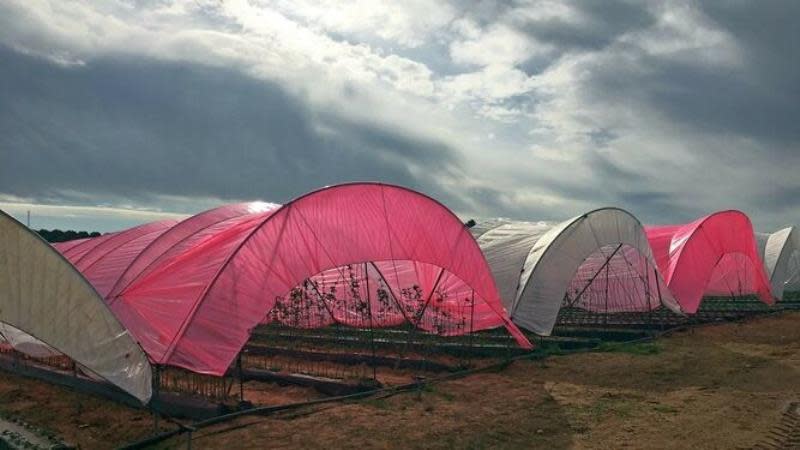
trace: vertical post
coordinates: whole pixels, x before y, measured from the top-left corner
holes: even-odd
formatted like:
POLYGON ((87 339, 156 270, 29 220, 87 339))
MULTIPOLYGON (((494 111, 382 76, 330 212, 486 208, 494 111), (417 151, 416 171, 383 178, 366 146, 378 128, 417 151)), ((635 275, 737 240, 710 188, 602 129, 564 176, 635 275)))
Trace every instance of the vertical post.
POLYGON ((239 397, 240 403, 244 401, 243 382, 242 357, 242 352, 239 352, 237 359, 237 366, 239 385, 239 397))
MULTIPOLYGON (((660 283, 659 283, 657 267, 654 267, 653 271, 656 282, 657 291, 659 303, 661 305, 663 305, 663 301, 660 289, 660 283)), ((663 321, 662 321, 659 328, 663 331, 663 321)))
POLYGON ((159 417, 156 405, 159 400, 160 378, 160 365, 154 365, 153 390, 153 394, 150 403, 154 419, 154 424, 155 432, 158 433, 159 429, 159 417))
POLYGON ((364 262, 364 272, 366 292, 366 299, 367 309, 369 317, 370 335, 372 357, 370 363, 372 367, 373 380, 377 381, 376 370, 376 352, 374 334, 374 326, 371 304, 371 294, 369 284, 368 263, 364 262))
MULTIPOLYGON (((421 309, 415 313, 415 321, 412 325, 411 331, 408 336, 407 340, 406 349, 411 348, 412 340, 415 335, 417 328, 419 328, 424 316, 426 310, 437 288, 444 273, 444 269, 440 268, 436 279, 421 309)), ((405 354, 405 349, 402 353, 405 354)))
MULTIPOLYGON (((475 294, 474 289, 471 289, 470 310, 470 331, 469 329, 470 336, 469 340, 470 352, 474 351, 473 350, 474 338, 474 323, 475 301, 475 294)), ((471 356, 474 353, 470 353, 471 356)))
POLYGON ((606 266, 606 276, 605 283, 606 281, 605 290, 605 296, 604 319, 604 326, 607 327, 608 325, 608 319, 609 313, 608 309, 609 293, 609 284, 610 262, 610 258, 613 258, 613 254, 609 259, 609 263, 606 266))
MULTIPOLYGON (((646 276, 645 283, 645 298, 647 302, 648 319, 647 320, 648 324, 648 328, 652 329, 652 313, 651 300, 650 281, 650 277, 649 264, 647 259, 645 257, 645 272, 646 276)), ((657 283, 657 277, 656 280, 657 283)))

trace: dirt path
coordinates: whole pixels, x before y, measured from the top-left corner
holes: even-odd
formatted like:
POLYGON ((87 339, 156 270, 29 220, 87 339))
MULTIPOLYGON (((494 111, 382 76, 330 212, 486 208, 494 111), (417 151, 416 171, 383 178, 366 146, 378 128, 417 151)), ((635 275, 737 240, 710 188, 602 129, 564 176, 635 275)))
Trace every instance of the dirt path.
MULTIPOLYGON (((749 323, 714 326, 681 332, 652 344, 622 346, 613 352, 581 354, 551 358, 543 362, 517 362, 501 372, 479 374, 464 379, 438 384, 421 392, 324 407, 268 418, 248 417, 197 432, 192 448, 478 448, 675 448, 749 448, 764 440, 790 402, 800 400, 800 313, 753 320, 749 323)), ((0 409, 19 415, 29 422, 52 430, 85 448, 107 448, 151 433, 152 422, 149 415, 38 382, 4 375, 0 382, 0 409)), ((167 443, 164 448, 185 448, 184 440, 167 443)))

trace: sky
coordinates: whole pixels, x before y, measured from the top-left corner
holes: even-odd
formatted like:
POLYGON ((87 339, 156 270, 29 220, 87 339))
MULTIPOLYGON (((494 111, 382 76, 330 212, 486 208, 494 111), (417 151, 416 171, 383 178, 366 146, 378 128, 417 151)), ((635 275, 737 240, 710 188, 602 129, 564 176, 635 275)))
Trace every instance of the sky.
POLYGON ((152 220, 177 218, 230 202, 257 200, 282 203, 318 187, 352 181, 380 181, 407 186, 435 197, 463 217, 502 217, 525 220, 563 220, 606 205, 625 208, 649 224, 683 223, 717 210, 740 209, 749 215, 759 231, 800 223, 800 26, 800 2, 793 0, 622 1, 477 1, 407 0, 401 2, 277 0, 273 1, 6 0, 0 3, 0 207, 23 221, 31 210, 31 227, 109 231, 152 220))

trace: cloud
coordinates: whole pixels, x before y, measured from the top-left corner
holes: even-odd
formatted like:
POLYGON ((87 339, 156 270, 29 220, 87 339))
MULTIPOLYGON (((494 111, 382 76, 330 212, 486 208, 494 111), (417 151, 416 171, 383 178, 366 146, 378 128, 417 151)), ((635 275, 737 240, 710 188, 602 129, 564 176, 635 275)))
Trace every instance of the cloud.
POLYGON ((10 65, 0 75, 4 101, 0 107, 0 145, 4 154, 0 191, 18 196, 57 198, 60 190, 141 198, 169 195, 206 197, 215 196, 224 200, 251 198, 285 201, 310 189, 347 180, 381 180, 441 192, 433 178, 417 176, 423 169, 445 175, 458 169, 458 155, 445 145, 399 134, 393 130, 314 113, 281 87, 234 72, 187 64, 146 61, 131 62, 114 58, 98 59, 82 67, 65 67, 3 49, 0 57, 10 65))
POLYGON ((623 0, 604 2, 533 0, 526 2, 334 2, 182 1, 89 3, 30 0, 0 4, 0 93, 4 101, 0 105, 0 192, 30 199, 75 204, 126 204, 187 211, 193 198, 204 207, 216 201, 258 198, 280 202, 311 188, 356 179, 378 179, 422 189, 465 215, 558 220, 604 205, 622 206, 652 223, 683 221, 718 209, 741 208, 764 230, 798 220, 800 179, 795 174, 799 161, 800 59, 796 58, 796 1, 740 2, 672 0, 658 4, 623 0))

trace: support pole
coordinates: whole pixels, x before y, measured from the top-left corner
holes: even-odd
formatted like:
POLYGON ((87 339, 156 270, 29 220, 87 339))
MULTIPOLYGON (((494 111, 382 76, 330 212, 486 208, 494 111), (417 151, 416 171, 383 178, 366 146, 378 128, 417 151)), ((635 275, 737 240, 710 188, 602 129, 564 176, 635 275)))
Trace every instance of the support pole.
MULTIPOLYGON (((605 302, 603 319, 604 321, 604 326, 607 327, 608 325, 608 319, 609 313, 608 309, 609 293, 609 282, 610 264, 606 264, 606 276, 605 283, 606 281, 605 290, 605 302)), ((612 258, 609 258, 609 262, 610 260, 612 258)))
POLYGON ((377 381, 376 370, 376 353, 374 333, 375 329, 372 312, 371 303, 371 293, 369 288, 369 284, 368 263, 364 263, 366 294, 366 299, 367 309, 369 317, 370 335, 372 358, 370 364, 372 367, 373 380, 377 381))
POLYGON ((474 346, 474 324, 475 302, 475 294, 474 289, 471 289, 470 310, 470 327, 469 334, 470 355, 475 354, 471 352, 474 350, 473 344, 474 346))
POLYGON ((648 320, 647 318, 648 324, 648 328, 652 328, 652 313, 651 300, 650 281, 650 277, 649 264, 647 259, 645 257, 645 272, 646 276, 645 285, 645 298, 647 302, 648 320))
POLYGON ((159 431, 159 415, 156 406, 159 400, 160 382, 160 365, 154 365, 153 382, 153 392, 150 403, 153 416, 154 420, 154 428, 156 433, 160 432, 159 431))
POLYGON ((411 347, 411 342, 424 316, 424 315, 444 273, 444 269, 440 267, 437 277, 425 302, 422 307, 415 315, 417 316, 415 322, 412 323, 412 328, 409 334, 407 342, 407 349, 411 347))
POLYGON ((417 320, 417 326, 421 321, 423 316, 428 307, 438 285, 444 273, 444 269, 440 267, 438 275, 434 284, 432 287, 427 299, 423 307, 419 312, 419 316, 417 320))
POLYGON ((242 375, 243 371, 242 364, 242 354, 240 351, 237 357, 237 369, 238 375, 237 375, 239 382, 239 396, 240 404, 244 402, 243 379, 242 375))
POLYGON ((612 253, 606 260, 602 266, 598 270, 590 279, 577 296, 572 301, 569 306, 572 307, 582 296, 588 288, 609 264, 611 260, 614 256, 621 248, 624 244, 619 244, 612 253))
MULTIPOLYGON (((663 305, 663 301, 660 289, 660 283, 659 283, 657 267, 653 268, 654 275, 656 282, 657 291, 659 303, 661 305, 663 305)), ((663 321, 661 321, 659 329, 663 330, 663 321)))

